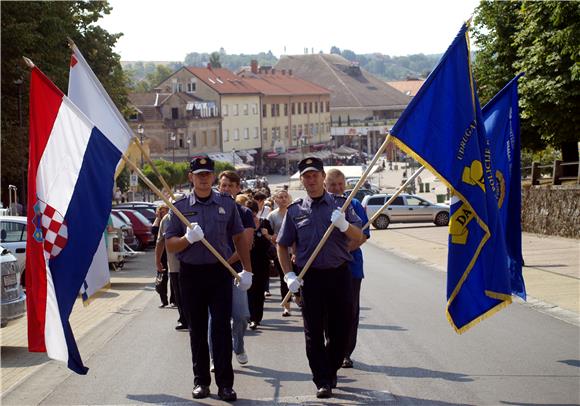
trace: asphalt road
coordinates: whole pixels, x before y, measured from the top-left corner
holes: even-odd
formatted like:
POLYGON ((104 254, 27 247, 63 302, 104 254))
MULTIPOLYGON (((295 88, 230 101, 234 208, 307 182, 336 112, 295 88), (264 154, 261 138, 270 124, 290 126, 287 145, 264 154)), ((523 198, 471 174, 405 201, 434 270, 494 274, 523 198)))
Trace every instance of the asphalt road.
MULTIPOLYGON (((453 330, 445 318, 445 273, 413 263, 368 245, 365 248, 366 278, 363 282, 361 319, 358 345, 353 357, 356 368, 339 371, 338 391, 328 404, 489 405, 573 405, 580 403, 580 341, 579 328, 515 303, 459 337, 453 330)), ((122 325, 104 322, 97 330, 83 338, 89 342, 99 342, 99 338, 115 329, 116 333, 106 341, 85 361, 90 370, 87 376, 70 375, 63 366, 49 363, 3 400, 3 404, 41 404, 56 405, 89 404, 191 404, 192 376, 188 334, 173 330, 178 315, 175 310, 157 308, 158 300, 154 291, 148 290, 132 301, 122 325), (35 398, 34 393, 47 393, 42 399, 35 398)), ((247 332, 246 345, 250 363, 243 367, 233 361, 236 377, 235 385, 240 405, 317 404, 305 354, 301 320, 297 312, 290 318, 281 318, 278 284, 271 283, 274 296, 268 301, 263 326, 255 332, 247 332)), ((224 404, 216 398, 217 388, 212 384, 212 397, 198 404, 224 404)))

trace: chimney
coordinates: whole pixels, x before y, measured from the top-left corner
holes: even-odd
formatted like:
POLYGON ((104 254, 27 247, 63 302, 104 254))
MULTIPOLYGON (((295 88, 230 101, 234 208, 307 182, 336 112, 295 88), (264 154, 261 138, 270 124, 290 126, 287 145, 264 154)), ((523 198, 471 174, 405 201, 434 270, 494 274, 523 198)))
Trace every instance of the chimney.
POLYGON ((251 73, 256 74, 258 73, 258 65, 257 60, 251 60, 251 73))
POLYGON ((292 69, 289 69, 288 71, 288 75, 291 76, 292 76, 292 69))
POLYGON ((273 67, 271 71, 272 75, 275 75, 276 71, 275 67, 274 69, 273 67))
POLYGON ((286 74, 286 70, 284 69, 281 70, 282 75, 285 75, 286 74))

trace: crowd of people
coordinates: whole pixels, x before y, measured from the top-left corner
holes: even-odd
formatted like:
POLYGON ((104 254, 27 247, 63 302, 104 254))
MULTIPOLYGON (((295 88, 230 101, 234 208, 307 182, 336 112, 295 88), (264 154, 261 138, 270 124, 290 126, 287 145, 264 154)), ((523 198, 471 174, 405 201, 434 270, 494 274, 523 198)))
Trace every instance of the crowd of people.
MULTIPOLYGON (((303 317, 307 356, 312 372, 318 398, 329 398, 337 384, 337 369, 354 367, 351 356, 356 344, 360 288, 362 277, 362 253, 359 248, 370 235, 361 231, 361 225, 367 222, 366 214, 356 199, 343 211, 345 178, 339 170, 324 171, 322 160, 308 157, 298 164, 307 197, 293 201, 287 187, 271 191, 266 183, 242 190, 242 181, 236 171, 226 170, 215 177, 213 161, 205 156, 191 160, 189 178, 193 188, 192 193, 176 201, 174 205, 191 224, 186 224, 165 205, 159 205, 153 231, 157 236, 155 255, 157 273, 156 286, 161 302, 160 307, 172 306, 178 308, 178 318, 175 330, 189 331, 194 380, 193 399, 201 399, 210 396, 211 371, 215 376, 219 399, 232 402, 238 398, 233 386, 232 352, 240 365, 250 362, 243 342, 247 328, 258 329, 263 319, 265 299, 270 295, 269 278, 278 276, 280 282, 280 293, 283 298, 291 291, 292 297, 303 317), (302 280, 297 276, 331 224, 335 228, 302 280), (227 262, 228 268, 207 248, 209 243, 227 262)), ((293 316, 288 301, 282 309, 282 317, 293 316)))

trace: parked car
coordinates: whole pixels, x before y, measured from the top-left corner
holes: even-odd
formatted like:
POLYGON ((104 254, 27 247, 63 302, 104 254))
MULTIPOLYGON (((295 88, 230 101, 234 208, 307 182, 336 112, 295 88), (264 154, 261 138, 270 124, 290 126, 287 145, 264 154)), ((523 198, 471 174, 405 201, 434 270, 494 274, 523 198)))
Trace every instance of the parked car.
POLYGON ((154 237, 151 231, 152 223, 142 214, 136 210, 128 209, 114 209, 111 211, 125 222, 129 221, 133 227, 134 233, 138 241, 136 249, 139 250, 143 250, 150 245, 154 244, 154 237), (120 215, 121 213, 124 217, 120 215))
POLYGON ((121 218, 111 213, 111 226, 121 230, 123 235, 124 242, 128 247, 132 249, 136 249, 138 245, 138 241, 135 236, 133 228, 131 222, 127 217, 127 221, 122 220, 121 218))
POLYGON ((130 209, 135 210, 139 212, 143 215, 152 223, 154 222, 155 218, 155 211, 157 207, 156 203, 144 202, 140 202, 130 202, 113 205, 113 209, 130 209))
MULTIPOLYGON (((419 196, 406 194, 401 194, 376 218, 372 224, 376 229, 386 229, 390 223, 395 223, 432 222, 438 226, 447 226, 449 222, 449 206, 444 204, 438 204, 432 203, 419 196)), ((369 219, 384 205, 391 195, 385 194, 376 194, 378 195, 367 196, 364 198, 362 204, 366 211, 369 219)))
MULTIPOLYGON (((370 195, 374 195, 380 193, 380 191, 376 189, 360 188, 362 189, 359 189, 355 196, 355 198, 361 202, 362 202, 365 196, 370 195)), ((352 191, 354 189, 349 189, 345 191, 345 196, 348 197, 352 191)))
POLYGON ((0 216, 0 244, 9 250, 16 258, 18 262, 19 270, 22 279, 21 283, 23 287, 25 285, 24 278, 25 271, 26 253, 27 225, 27 218, 23 216, 0 216))
POLYGON ((17 259, 9 250, 4 247, 0 246, 0 257, 1 277, 0 284, 1 294, 0 301, 1 315, 0 326, 3 327, 10 321, 24 316, 26 309, 26 296, 20 283, 20 270, 17 259))

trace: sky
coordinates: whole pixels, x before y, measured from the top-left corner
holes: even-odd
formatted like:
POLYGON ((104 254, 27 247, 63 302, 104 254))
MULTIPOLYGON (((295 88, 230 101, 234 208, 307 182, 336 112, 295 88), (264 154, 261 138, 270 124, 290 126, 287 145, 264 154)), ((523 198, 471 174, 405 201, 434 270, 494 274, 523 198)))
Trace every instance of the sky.
POLYGON ((465 20, 471 17, 480 0, 352 0, 348 1, 304 0, 237 1, 223 0, 202 1, 180 0, 149 1, 135 0, 109 0, 113 12, 99 20, 98 24, 111 33, 123 33, 115 49, 123 61, 183 61, 189 52, 214 52, 223 47, 228 54, 250 54, 271 51, 278 57, 282 55, 303 54, 304 50, 329 53, 332 46, 351 50, 358 54, 378 52, 386 55, 397 56, 421 53, 428 54, 444 53, 465 20))

